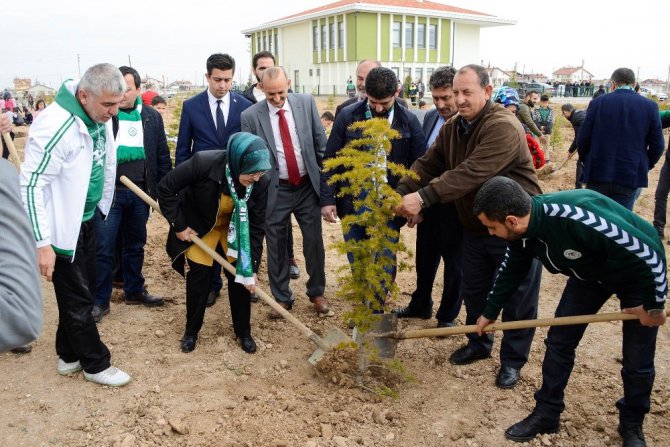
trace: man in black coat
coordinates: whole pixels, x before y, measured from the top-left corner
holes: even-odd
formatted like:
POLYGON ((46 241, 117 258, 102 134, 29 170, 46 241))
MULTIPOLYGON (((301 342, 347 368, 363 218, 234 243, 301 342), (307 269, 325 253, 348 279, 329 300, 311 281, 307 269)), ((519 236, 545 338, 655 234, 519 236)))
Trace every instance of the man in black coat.
MULTIPOLYGON (((579 130, 585 118, 586 114, 586 110, 576 110, 572 104, 566 103, 561 106, 562 115, 571 123, 574 131, 574 138, 568 150, 570 158, 577 149, 577 138, 579 130)), ((582 189, 582 181, 583 161, 578 159, 576 168, 575 189, 582 189)))
POLYGON ((97 284, 92 314, 97 323, 110 311, 110 301, 114 263, 114 254, 117 238, 122 238, 121 261, 124 283, 124 300, 126 304, 142 304, 146 306, 163 306, 163 299, 149 294, 145 286, 142 271, 147 234, 146 225, 149 215, 149 206, 122 184, 119 179, 123 174, 153 197, 156 197, 156 184, 173 168, 162 119, 159 113, 150 107, 142 106, 140 95, 140 74, 131 67, 121 66, 120 70, 128 86, 120 106, 119 115, 114 120, 115 137, 119 146, 117 152, 117 178, 114 201, 108 215, 96 214, 96 264, 97 284))

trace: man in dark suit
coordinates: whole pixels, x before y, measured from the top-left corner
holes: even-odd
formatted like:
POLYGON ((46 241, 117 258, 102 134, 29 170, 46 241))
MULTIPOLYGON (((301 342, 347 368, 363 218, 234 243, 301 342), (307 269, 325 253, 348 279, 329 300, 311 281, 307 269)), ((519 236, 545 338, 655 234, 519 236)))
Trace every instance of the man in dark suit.
MULTIPOLYGON (((289 265, 287 255, 287 227, 291 214, 295 215, 303 235, 303 250, 308 275, 307 294, 317 313, 329 313, 329 304, 323 295, 325 288, 325 254, 322 236, 319 197, 320 167, 326 143, 326 137, 315 102, 310 95, 288 93, 290 81, 283 67, 272 67, 266 69, 261 78, 261 86, 267 99, 254 105, 241 114, 242 130, 257 135, 265 140, 272 153, 271 162, 272 168, 267 174, 270 180, 266 216, 266 239, 268 254, 268 269, 271 291, 277 301, 287 309, 291 309, 294 299, 289 283, 289 265)), ((280 318, 279 314, 273 311, 270 318, 280 318)))
POLYGON ((356 85, 357 95, 348 99, 338 106, 336 107, 335 116, 336 117, 342 109, 352 104, 366 100, 365 80, 369 71, 376 67, 381 67, 381 62, 374 60, 365 59, 358 63, 356 71, 356 85))
MULTIPOLYGON (((366 98, 365 80, 369 72, 374 68, 382 66, 380 61, 365 59, 358 63, 356 71, 356 88, 358 93, 353 97, 351 97, 336 107, 335 118, 339 112, 346 107, 352 104, 364 101, 366 98)), ((407 102, 396 94, 396 101, 405 108, 409 108, 407 102)))
MULTIPOLYGON (((437 327, 449 327, 455 325, 455 320, 459 313, 462 301, 460 294, 462 272, 461 267, 462 228, 454 203, 439 203, 423 209, 418 220, 410 220, 409 227, 417 223, 416 256, 416 289, 412 294, 410 302, 406 307, 394 310, 399 318, 414 318, 429 319, 432 315, 432 291, 434 281, 441 258, 444 262, 443 287, 440 306, 436 315, 437 327)), ((435 108, 427 112, 423 122, 423 131, 426 136, 426 150, 432 145, 444 123, 458 112, 453 92, 453 79, 457 71, 451 67, 439 67, 430 77, 429 84, 435 108)))
MULTIPOLYGON (((397 78, 392 70, 382 67, 375 67, 367 75, 365 81, 366 99, 359 103, 353 104, 343 109, 336 118, 329 138, 324 159, 336 157, 339 151, 351 141, 362 137, 362 130, 351 131, 347 129, 353 123, 373 118, 382 118, 388 120, 392 128, 400 133, 400 138, 393 140, 388 160, 408 167, 425 152, 425 136, 416 116, 403 107, 399 106, 395 94, 397 86, 397 78)), ((337 217, 360 213, 354 205, 353 196, 340 196, 341 184, 332 185, 328 183, 330 179, 337 171, 321 173, 321 214, 324 220, 333 223, 337 222, 337 217)), ((354 225, 343 235, 345 240, 363 240, 367 238, 366 228, 359 225, 354 225)), ((405 224, 405 219, 398 216, 387 223, 388 227, 399 237, 400 228, 405 224)), ((399 178, 388 174, 388 183, 393 189, 397 186, 399 178)), ((354 263, 353 255, 348 255, 349 262, 354 263)), ((377 297, 382 305, 385 297, 377 297)), ((389 274, 395 278, 395 268, 389 274)))
POLYGON ((612 93, 600 96, 591 101, 577 139, 579 157, 584 163, 584 181, 587 187, 605 195, 631 210, 634 204, 637 188, 648 187, 648 171, 652 169, 661 156, 664 148, 664 142, 658 105, 654 102, 634 92, 635 76, 632 70, 627 68, 619 68, 613 72, 611 79, 614 89, 612 93))
POLYGON ((175 157, 175 166, 188 159, 195 153, 202 150, 225 149, 230 135, 240 131, 240 114, 252 104, 240 94, 230 91, 235 70, 235 62, 233 58, 226 54, 215 53, 207 59, 207 71, 206 78, 209 85, 207 90, 184 102, 179 128, 179 132, 175 157))
MULTIPOLYGON (((206 64, 208 86, 207 90, 184 102, 180 123, 175 155, 175 167, 191 157, 194 153, 204 150, 225 149, 230 135, 241 131, 240 117, 242 112, 251 106, 251 102, 241 95, 231 91, 232 83, 235 70, 235 60, 227 54, 215 53, 208 58, 206 64)), ((220 264, 214 263, 212 287, 207 305, 213 305, 220 293, 222 286, 220 264)))
POLYGON ((120 238, 121 250, 120 262, 123 275, 124 302, 129 305, 162 306, 164 299, 150 295, 146 289, 142 271, 147 234, 146 226, 149 215, 149 206, 118 180, 123 174, 154 198, 156 194, 156 185, 172 168, 163 122, 159 113, 152 108, 141 104, 141 77, 135 68, 121 66, 120 70, 127 84, 127 88, 119 107, 119 112, 112 122, 116 130, 117 154, 116 182, 113 203, 107 215, 97 212, 95 216, 96 254, 95 260, 97 283, 92 316, 97 323, 110 311, 115 246, 120 238))

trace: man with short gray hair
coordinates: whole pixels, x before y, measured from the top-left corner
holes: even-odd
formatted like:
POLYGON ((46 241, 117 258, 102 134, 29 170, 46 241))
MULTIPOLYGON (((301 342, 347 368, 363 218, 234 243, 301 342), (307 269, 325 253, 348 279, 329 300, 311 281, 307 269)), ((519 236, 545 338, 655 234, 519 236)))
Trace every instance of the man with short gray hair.
POLYGON ((132 381, 128 374, 110 365, 110 352, 101 340, 91 312, 96 285, 95 268, 96 247, 94 217, 97 207, 104 216, 109 212, 113 198, 116 167, 116 150, 111 119, 118 111, 126 86, 123 76, 116 66, 109 64, 98 64, 88 69, 79 82, 71 80, 65 81, 57 93, 54 103, 42 112, 42 117, 30 128, 20 180, 22 199, 31 223, 33 236, 36 241, 40 273, 53 282, 59 313, 59 322, 56 334, 57 370, 60 375, 67 375, 83 370, 85 379, 100 384, 110 386, 122 386, 132 381))

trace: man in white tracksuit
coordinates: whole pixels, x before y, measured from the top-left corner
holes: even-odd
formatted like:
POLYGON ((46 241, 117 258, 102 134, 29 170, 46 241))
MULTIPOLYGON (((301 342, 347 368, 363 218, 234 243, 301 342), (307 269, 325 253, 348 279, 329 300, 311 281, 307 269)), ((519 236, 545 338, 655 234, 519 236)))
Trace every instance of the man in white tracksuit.
POLYGON ((46 109, 30 129, 21 172, 21 194, 37 245, 39 272, 53 283, 59 311, 59 323, 56 335, 57 369, 59 374, 67 375, 83 369, 85 379, 108 386, 123 386, 131 381, 130 375, 110 365, 110 352, 100 338, 96 325, 91 314, 96 283, 95 276, 95 255, 96 251, 94 217, 96 206, 105 216, 109 211, 113 198, 116 164, 116 152, 111 117, 116 115, 126 87, 125 80, 116 66, 109 64, 98 64, 88 69, 80 81, 66 81, 56 95, 55 102, 46 109))

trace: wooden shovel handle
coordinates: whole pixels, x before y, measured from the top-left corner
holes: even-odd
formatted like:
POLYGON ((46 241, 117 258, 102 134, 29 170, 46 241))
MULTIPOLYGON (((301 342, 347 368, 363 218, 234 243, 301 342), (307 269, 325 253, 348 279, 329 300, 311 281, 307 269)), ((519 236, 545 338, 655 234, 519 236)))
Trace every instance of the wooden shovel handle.
MULTIPOLYGON (((311 340, 321 348, 327 351, 330 347, 321 338, 262 290, 256 286, 254 292, 266 303, 302 332, 302 334, 311 340)), ((236 275, 236 269, 225 259, 207 245, 198 236, 192 236, 192 241, 200 248, 226 269, 232 275, 236 275)), ((159 204, 125 176, 121 176, 120 181, 161 215, 159 204)))
MULTIPOLYGON (((549 318, 530 320, 523 320, 488 324, 484 329, 485 332, 502 331, 507 330, 532 328, 554 326, 560 326, 626 320, 633 320, 638 319, 636 315, 619 312, 609 313, 549 318)), ((389 337, 397 339, 405 339, 457 335, 472 333, 477 333, 477 325, 461 326, 403 331, 375 335, 378 337, 389 337)), ((670 316, 670 309, 665 314, 670 316)))
POLYGON ((1 134, 4 140, 9 151, 9 155, 17 170, 20 172, 20 167, 21 161, 10 135, 9 132, 1 134))

